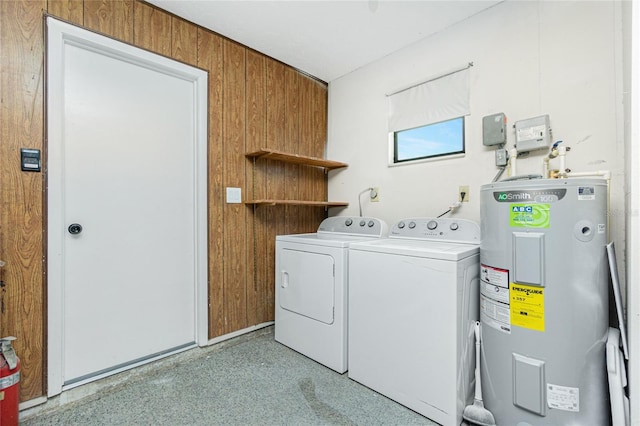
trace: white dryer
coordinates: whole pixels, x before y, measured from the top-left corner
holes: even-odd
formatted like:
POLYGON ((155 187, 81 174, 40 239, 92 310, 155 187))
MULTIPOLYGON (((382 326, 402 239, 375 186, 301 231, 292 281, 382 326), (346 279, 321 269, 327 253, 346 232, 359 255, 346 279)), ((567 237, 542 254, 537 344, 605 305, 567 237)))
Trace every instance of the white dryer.
POLYGON ((352 244, 349 250, 349 377, 443 425, 460 425, 464 407, 473 402, 474 358, 474 345, 473 324, 478 318, 480 228, 476 223, 468 220, 418 218, 402 220, 392 227, 388 239, 352 244))
POLYGON ((275 340, 340 373, 347 371, 347 301, 349 254, 348 248, 351 243, 378 239, 387 235, 388 227, 384 221, 375 218, 335 216, 326 219, 320 224, 317 233, 285 235, 276 236, 275 340))

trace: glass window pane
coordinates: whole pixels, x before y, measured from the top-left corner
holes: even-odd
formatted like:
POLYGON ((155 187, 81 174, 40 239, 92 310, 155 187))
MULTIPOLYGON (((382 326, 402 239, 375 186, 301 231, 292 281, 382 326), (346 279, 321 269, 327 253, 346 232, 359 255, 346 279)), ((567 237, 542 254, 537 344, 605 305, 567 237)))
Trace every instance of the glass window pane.
POLYGON ((399 162, 440 156, 460 153, 464 153, 464 117, 454 119, 407 130, 400 131, 395 133, 395 149, 394 162, 399 162))

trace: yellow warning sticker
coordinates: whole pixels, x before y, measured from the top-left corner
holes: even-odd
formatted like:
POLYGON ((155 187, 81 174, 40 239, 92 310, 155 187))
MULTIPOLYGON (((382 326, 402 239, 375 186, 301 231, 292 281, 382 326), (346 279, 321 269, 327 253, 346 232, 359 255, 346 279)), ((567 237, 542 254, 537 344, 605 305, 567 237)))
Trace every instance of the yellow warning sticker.
POLYGON ((511 324, 517 326, 543 332, 545 331, 544 316, 544 287, 524 285, 516 283, 510 283, 510 308, 511 324))

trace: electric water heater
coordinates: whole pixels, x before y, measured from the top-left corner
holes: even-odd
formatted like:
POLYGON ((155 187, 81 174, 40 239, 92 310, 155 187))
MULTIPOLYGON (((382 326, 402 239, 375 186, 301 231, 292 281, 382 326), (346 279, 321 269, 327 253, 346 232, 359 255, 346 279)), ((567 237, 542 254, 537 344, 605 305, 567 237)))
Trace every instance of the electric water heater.
POLYGON ((608 291, 606 251, 607 235, 607 185, 605 179, 527 179, 506 181, 483 185, 481 189, 481 288, 480 313, 482 328, 481 374, 485 407, 492 412, 498 425, 534 425, 567 424, 604 425, 610 422, 605 351, 608 328, 608 291))

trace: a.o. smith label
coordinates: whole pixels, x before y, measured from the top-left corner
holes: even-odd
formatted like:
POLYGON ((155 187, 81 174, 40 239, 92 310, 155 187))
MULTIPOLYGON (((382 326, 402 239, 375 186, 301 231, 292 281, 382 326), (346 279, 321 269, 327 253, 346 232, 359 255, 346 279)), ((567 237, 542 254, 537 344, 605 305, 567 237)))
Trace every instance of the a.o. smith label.
POLYGON ((515 202, 548 203, 552 203, 563 199, 567 192, 567 188, 555 188, 557 189, 522 191, 494 191, 493 194, 494 200, 498 202, 515 202))

